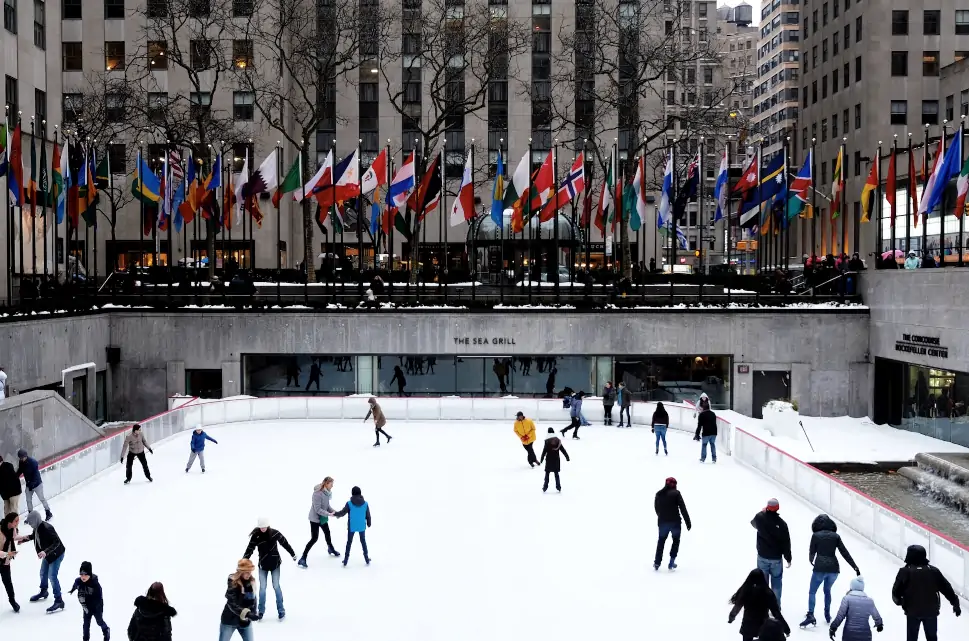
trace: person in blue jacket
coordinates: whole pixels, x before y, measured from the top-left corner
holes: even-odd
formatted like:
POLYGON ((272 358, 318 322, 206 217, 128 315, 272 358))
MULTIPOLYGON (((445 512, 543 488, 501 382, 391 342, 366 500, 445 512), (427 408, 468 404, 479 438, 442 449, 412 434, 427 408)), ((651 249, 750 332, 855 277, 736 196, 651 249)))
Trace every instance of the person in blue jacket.
POLYGON ((187 474, 194 464, 196 457, 199 459, 202 473, 205 474, 205 461, 204 456, 205 440, 218 444, 216 440, 203 431, 202 427, 199 423, 196 427, 191 436, 191 453, 185 471, 187 474))
POLYGON ((338 518, 349 514, 348 525, 348 534, 345 554, 342 565, 347 565, 355 532, 359 534, 365 561, 368 566, 370 561, 365 534, 367 528, 371 527, 371 516, 368 504, 364 498, 359 487, 354 486, 351 491, 351 498, 340 511, 333 515, 338 518))
POLYGON ((89 641, 92 617, 101 629, 105 641, 110 641, 110 629, 103 619, 103 593, 97 575, 93 574, 92 563, 85 561, 80 566, 79 575, 69 593, 78 592, 78 599, 83 611, 82 635, 83 641, 89 641))
POLYGON ((24 476, 26 487, 26 491, 27 513, 33 512, 33 496, 36 494, 45 509, 46 520, 50 521, 53 515, 50 509, 44 493, 42 478, 39 469, 39 464, 37 460, 28 456, 26 449, 20 449, 17 454, 20 462, 17 472, 18 476, 24 476))
POLYGON ((574 430, 572 439, 579 439, 578 433, 579 429, 582 424, 582 414, 581 414, 584 392, 580 391, 572 396, 570 407, 571 424, 560 432, 564 438, 567 431, 574 430))

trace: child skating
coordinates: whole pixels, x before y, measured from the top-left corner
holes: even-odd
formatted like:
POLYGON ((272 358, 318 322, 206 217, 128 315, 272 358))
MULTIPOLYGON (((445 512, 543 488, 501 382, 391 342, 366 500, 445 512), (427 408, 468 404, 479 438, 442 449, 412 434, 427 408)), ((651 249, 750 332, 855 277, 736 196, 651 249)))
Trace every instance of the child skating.
POLYGON ((201 424, 198 424, 192 434, 190 447, 191 451, 190 456, 185 471, 187 474, 193 466, 197 457, 200 463, 202 473, 205 474, 205 463, 204 452, 206 441, 210 441, 217 444, 219 442, 203 431, 201 424))
POLYGON ((102 631, 104 641, 110 641, 110 629, 103 619, 103 594, 97 575, 93 574, 92 563, 85 561, 80 564, 79 576, 75 581, 69 593, 78 593, 78 600, 83 612, 82 635, 83 641, 89 641, 92 617, 102 631))
POLYGON ((371 526, 371 516, 368 504, 362 495, 362 490, 358 487, 354 486, 351 491, 351 499, 345 504, 344 508, 334 515, 337 519, 348 514, 348 534, 345 554, 342 565, 347 566, 354 535, 359 534, 365 561, 368 566, 371 562, 366 541, 366 529, 371 526))

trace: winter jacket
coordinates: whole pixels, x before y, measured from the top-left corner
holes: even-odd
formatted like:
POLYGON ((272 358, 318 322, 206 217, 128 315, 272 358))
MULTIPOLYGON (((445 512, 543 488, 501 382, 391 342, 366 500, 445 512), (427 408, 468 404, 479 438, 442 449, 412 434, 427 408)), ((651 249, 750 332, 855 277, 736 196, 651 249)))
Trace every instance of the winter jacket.
POLYGON ((768 618, 761 627, 757 639, 759 641, 787 641, 787 636, 790 630, 787 622, 772 618, 768 618))
POLYGON ((330 491, 323 488, 322 484, 314 486, 314 492, 312 496, 312 505, 308 517, 311 522, 323 524, 328 522, 328 517, 333 510, 330 508, 330 501, 332 494, 330 491))
POLYGON ((529 445, 535 442, 536 438, 536 427, 532 419, 524 418, 515 421, 514 428, 515 433, 520 439, 523 445, 529 445))
POLYGON ((623 387, 621 388, 617 388, 617 402, 620 407, 623 408, 629 407, 631 405, 632 397, 631 393, 629 392, 628 388, 623 387))
POLYGON ((7 500, 22 493, 22 488, 16 468, 9 461, 3 461, 0 465, 0 499, 7 500))
POLYGON ((8 565, 14 560, 8 554, 17 552, 16 543, 16 539, 19 531, 15 528, 9 530, 5 524, 0 524, 0 563, 8 565))
POLYGON ((582 399, 579 395, 574 395, 571 400, 570 411, 570 417, 577 418, 581 416, 582 399))
POLYGON ((172 636, 171 618, 177 615, 176 610, 167 604, 151 599, 146 596, 139 596, 134 601, 135 609, 130 621, 127 631, 129 641, 172 641, 172 636))
POLYGON ((371 406, 364 420, 368 420, 373 415, 375 428, 383 428, 386 424, 386 419, 382 410, 378 403, 374 402, 371 406))
POLYGON ((657 492, 654 501, 654 506, 658 520, 658 524, 671 523, 679 524, 684 521, 689 530, 691 527, 691 521, 683 499, 681 493, 673 487, 668 486, 664 486, 664 488, 657 492))
POLYGON ((281 565, 281 558, 278 548, 280 544, 291 556, 295 557, 295 552, 287 540, 279 531, 269 527, 264 531, 256 527, 250 534, 250 540, 243 556, 247 559, 251 557, 254 550, 258 549, 259 557, 259 568, 268 571, 274 570, 281 565))
POLYGON ((86 583, 77 577, 69 593, 77 592, 79 603, 85 613, 94 614, 99 614, 103 612, 103 596, 102 589, 99 583, 97 575, 91 575, 86 583))
POLYGON ((776 512, 764 510, 756 514, 750 523, 757 531, 757 555, 765 559, 774 560, 786 559, 789 564, 792 560, 791 541, 787 524, 776 512))
POLYGON ((873 619, 876 626, 884 624, 873 600, 864 591, 858 590, 850 590, 843 598, 839 609, 830 626, 830 630, 836 630, 843 621, 845 625, 842 635, 842 641, 871 641, 872 635, 869 618, 873 619))
POLYGON ((239 628, 245 628, 251 625, 247 615, 251 613, 256 614, 255 580, 253 576, 247 581, 243 579, 241 587, 234 584, 231 575, 227 583, 227 589, 225 594, 226 602, 221 617, 221 624, 239 628))
POLYGON ((653 412, 651 423, 651 427, 655 429, 656 426, 669 426, 669 416, 665 409, 658 409, 653 412))
POLYGON ((918 545, 911 545, 908 549, 905 561, 906 565, 899 570, 892 589, 892 599, 895 604, 901 606, 907 617, 935 617, 939 615, 941 603, 940 594, 955 608, 959 607, 959 601, 951 585, 938 568, 929 564, 925 549, 918 545))
POLYGON ((151 449, 149 444, 142 430, 135 431, 133 430, 125 437, 121 455, 121 458, 124 458, 127 452, 136 455, 144 453, 146 449, 151 449))
POLYGON ((712 410, 707 409, 700 412, 697 418, 697 429, 694 437, 700 437, 717 436, 718 432, 716 416, 712 410))
POLYGON ((24 478, 27 489, 32 490, 41 485, 42 481, 41 475, 39 469, 39 465, 36 459, 29 457, 20 462, 17 472, 18 478, 21 474, 24 478))
POLYGON ((904 269, 909 270, 914 269, 919 269, 921 262, 917 257, 913 256, 908 256, 904 263, 904 269))
POLYGON ((840 552, 845 561, 854 569, 856 573, 861 574, 857 566, 837 533, 837 527, 833 520, 826 514, 820 514, 812 523, 813 534, 809 546, 809 561, 814 567, 814 572, 833 573, 839 573, 841 569, 835 552, 840 552))
POLYGON ((204 431, 200 433, 193 431, 191 438, 191 452, 198 453, 204 451, 206 439, 207 440, 217 444, 219 442, 211 437, 204 431))
POLYGON ((765 622, 771 614, 783 626, 785 634, 790 634, 789 626, 783 618, 776 597, 772 591, 768 589, 758 591, 756 599, 747 600, 739 599, 732 607, 727 621, 732 623, 742 608, 744 612, 740 628, 740 634, 746 638, 753 637, 759 633, 765 622))
POLYGON ((561 472, 561 461, 560 454, 565 456, 566 460, 570 462, 570 458, 560 438, 554 436, 546 439, 544 444, 539 463, 545 462, 545 472, 561 472))
POLYGON ((341 517, 349 514, 348 525, 349 532, 364 532, 366 528, 371 527, 371 516, 368 504, 363 497, 361 493, 351 497, 350 501, 345 504, 344 508, 335 514, 336 517, 341 517))
POLYGON ((53 526, 46 522, 45 523, 39 511, 32 511, 25 519, 27 524, 31 526, 33 532, 25 538, 26 540, 34 542, 34 548, 37 553, 44 552, 46 560, 51 563, 60 557, 65 553, 66 549, 53 526))
POLYGON ((603 407, 611 407, 615 404, 616 398, 616 389, 611 386, 607 386, 603 388, 602 397, 603 407))

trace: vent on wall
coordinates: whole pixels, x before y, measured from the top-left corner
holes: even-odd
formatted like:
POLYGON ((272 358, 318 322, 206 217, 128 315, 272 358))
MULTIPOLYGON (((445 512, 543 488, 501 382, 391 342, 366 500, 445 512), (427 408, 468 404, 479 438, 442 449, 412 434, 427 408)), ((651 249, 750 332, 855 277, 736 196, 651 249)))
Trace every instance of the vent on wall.
POLYGON ((120 363, 121 358, 121 354, 120 347, 114 346, 108 346, 106 349, 106 357, 108 365, 116 365, 120 363))

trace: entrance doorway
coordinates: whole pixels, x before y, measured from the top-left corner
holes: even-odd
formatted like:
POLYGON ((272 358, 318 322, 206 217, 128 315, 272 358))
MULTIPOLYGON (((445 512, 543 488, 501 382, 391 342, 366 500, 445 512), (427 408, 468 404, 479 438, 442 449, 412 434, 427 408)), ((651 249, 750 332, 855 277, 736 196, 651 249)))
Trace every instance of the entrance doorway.
POLYGON ((790 371, 773 371, 753 370, 753 418, 763 419, 762 407, 771 400, 790 401, 790 371))

